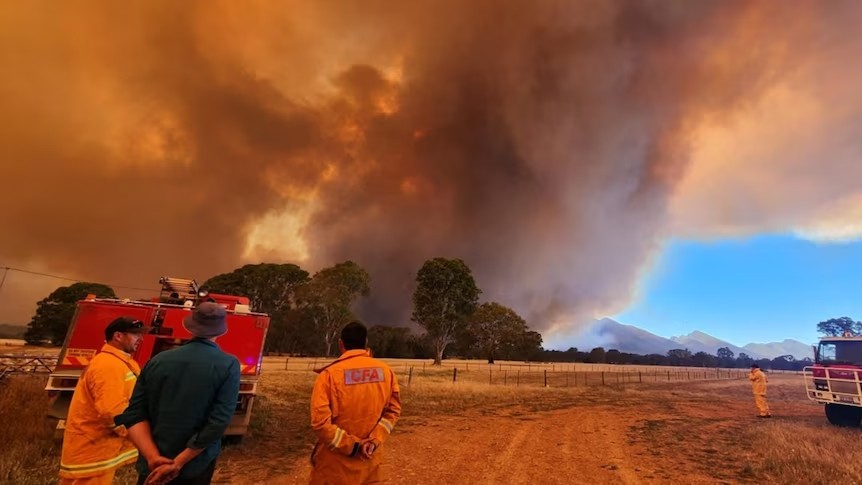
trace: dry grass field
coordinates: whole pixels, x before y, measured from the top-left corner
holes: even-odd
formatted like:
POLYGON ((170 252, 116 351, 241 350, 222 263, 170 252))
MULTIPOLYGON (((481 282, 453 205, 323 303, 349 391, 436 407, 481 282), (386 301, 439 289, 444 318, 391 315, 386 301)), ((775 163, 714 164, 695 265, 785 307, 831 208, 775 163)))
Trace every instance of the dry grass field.
MULTIPOLYGON (((770 420, 757 419, 747 380, 734 379, 712 380, 663 380, 587 386, 539 385, 488 384, 488 365, 470 361, 471 370, 459 370, 458 382, 452 383, 452 368, 415 370, 412 385, 402 388, 404 413, 392 437, 382 449, 391 483, 519 484, 524 483, 862 483, 862 453, 857 445, 862 431, 835 428, 827 424, 820 406, 805 399, 800 375, 778 374, 770 375, 770 401, 775 417, 770 420)), ((284 359, 267 359, 261 379, 261 395, 255 408, 251 433, 242 444, 226 448, 219 461, 216 483, 307 483, 308 455, 314 440, 308 425, 308 398, 315 374, 300 368, 284 367, 284 359)), ((42 390, 43 378, 22 376, 7 379, 0 388, 0 483, 50 484, 56 475, 59 447, 51 441, 51 428, 44 419, 49 403, 42 390)), ((120 471, 116 483, 135 483, 131 467, 120 471)), ((403 383, 410 366, 399 368, 400 362, 393 362, 403 383)))

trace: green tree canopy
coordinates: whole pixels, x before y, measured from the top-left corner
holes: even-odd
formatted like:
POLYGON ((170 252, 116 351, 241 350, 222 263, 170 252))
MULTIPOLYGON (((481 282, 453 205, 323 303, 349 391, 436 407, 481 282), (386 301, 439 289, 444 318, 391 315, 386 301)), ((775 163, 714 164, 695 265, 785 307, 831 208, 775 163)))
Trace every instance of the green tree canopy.
POLYGON ((228 273, 219 274, 205 281, 202 286, 214 293, 249 297, 252 311, 267 313, 270 317, 270 326, 267 332, 265 351, 282 351, 295 350, 295 335, 308 329, 302 328, 302 321, 292 314, 295 304, 295 293, 297 288, 309 279, 309 273, 294 264, 259 263, 245 265, 228 273))
POLYGON ((441 365, 444 350, 466 326, 467 318, 475 311, 481 290, 477 287, 470 268, 460 259, 435 258, 425 262, 416 275, 417 287, 413 296, 414 311, 411 318, 426 330, 432 342, 435 354, 434 365, 441 365))
POLYGON ((517 348, 516 358, 527 361, 540 360, 543 349, 542 347, 543 339, 540 333, 536 331, 528 330, 524 334, 517 348))
POLYGON ((412 357, 411 346, 411 336, 410 329, 405 327, 393 327, 376 325, 368 329, 368 345, 371 349, 375 357, 388 358, 407 358, 412 357))
POLYGON ((231 272, 217 275, 204 282, 203 286, 215 293, 248 297, 253 311, 263 312, 271 315, 280 313, 292 307, 294 299, 294 292, 297 287, 308 280, 309 274, 294 264, 283 264, 261 263, 245 265, 231 272))
POLYGON ((720 359, 733 359, 734 357, 734 352, 733 352, 727 347, 722 347, 717 350, 717 357, 720 359))
POLYGON ((670 365, 691 365, 692 353, 687 349, 672 349, 667 352, 667 357, 670 365))
POLYGON ((749 356, 748 354, 744 353, 740 353, 737 357, 736 362, 737 360, 737 367, 740 367, 744 368, 750 366, 750 364, 754 362, 754 359, 749 356))
POLYGON ((588 361, 591 363, 606 363, 606 350, 602 347, 596 347, 591 350, 588 357, 588 361))
POLYGON ((698 352, 692 356, 692 361, 695 366, 704 367, 716 367, 718 363, 717 357, 708 353, 702 351, 698 352))
POLYGON ((470 318, 469 316, 466 330, 475 346, 481 351, 483 357, 488 359, 488 363, 494 363, 495 357, 509 356, 520 346, 528 329, 526 322, 514 310, 495 302, 481 304, 470 318))
POLYGON ((332 345, 337 339, 341 328, 355 317, 351 309, 354 302, 361 296, 367 296, 370 292, 370 276, 367 271, 354 262, 349 260, 321 270, 307 282, 297 289, 297 302, 300 308, 307 311, 319 333, 323 335, 326 355, 331 355, 332 345))
POLYGON ((828 320, 819 322, 817 325, 817 331, 827 336, 843 336, 847 335, 852 336, 858 336, 862 335, 862 322, 856 321, 849 317, 844 317, 836 318, 832 318, 828 320))
POLYGON ((98 298, 116 298, 116 294, 112 288, 106 285, 98 283, 80 282, 67 286, 59 287, 45 298, 38 302, 36 312, 28 326, 25 336, 27 342, 33 344, 49 339, 53 345, 62 345, 75 312, 77 302, 86 298, 88 294, 93 294, 98 298))

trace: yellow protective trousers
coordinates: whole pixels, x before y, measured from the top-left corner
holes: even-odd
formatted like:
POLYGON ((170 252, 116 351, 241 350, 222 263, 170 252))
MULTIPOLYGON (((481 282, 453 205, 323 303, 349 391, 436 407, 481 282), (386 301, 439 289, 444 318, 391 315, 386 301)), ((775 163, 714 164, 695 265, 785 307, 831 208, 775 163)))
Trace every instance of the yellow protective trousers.
POLYGON ((754 397, 756 406, 757 406, 760 416, 767 416, 771 415, 767 401, 766 394, 755 394, 754 397))
POLYGON ((379 484, 385 481, 381 468, 383 450, 379 449, 373 454, 370 460, 365 460, 355 457, 349 457, 330 450, 324 446, 318 446, 313 455, 313 467, 309 481, 310 485, 362 485, 379 484))
POLYGON ((84 477, 86 478, 60 478, 60 485, 112 485, 116 470, 117 469, 111 469, 99 475, 84 477))

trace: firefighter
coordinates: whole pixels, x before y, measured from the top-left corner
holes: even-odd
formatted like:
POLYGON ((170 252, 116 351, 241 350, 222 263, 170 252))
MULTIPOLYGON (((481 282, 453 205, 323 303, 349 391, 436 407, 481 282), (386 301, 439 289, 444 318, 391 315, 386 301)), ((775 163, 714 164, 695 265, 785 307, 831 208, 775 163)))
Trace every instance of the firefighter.
POLYGON ((139 453, 126 438, 126 428, 113 424, 114 417, 121 414, 126 407, 140 371, 139 365, 129 355, 137 349, 147 329, 140 320, 121 317, 111 322, 105 329, 106 342, 98 353, 92 359, 79 380, 72 397, 66 421, 59 474, 63 485, 80 485, 111 484, 117 468, 135 461, 139 453))
POLYGON ((763 373, 758 364, 751 364, 751 371, 748 376, 749 379, 752 383, 752 389, 756 406, 757 406, 759 413, 758 418, 770 418, 771 414, 767 402, 766 395, 768 378, 765 373, 763 373))
POLYGON ((359 322, 351 322, 342 329, 339 343, 340 357, 334 362, 321 370, 316 380, 311 397, 311 425, 318 439, 311 456, 312 466, 310 484, 364 484, 379 483, 383 481, 380 466, 382 459, 381 446, 391 432, 401 414, 399 389, 395 375, 385 363, 369 356, 366 348, 367 328, 359 322))

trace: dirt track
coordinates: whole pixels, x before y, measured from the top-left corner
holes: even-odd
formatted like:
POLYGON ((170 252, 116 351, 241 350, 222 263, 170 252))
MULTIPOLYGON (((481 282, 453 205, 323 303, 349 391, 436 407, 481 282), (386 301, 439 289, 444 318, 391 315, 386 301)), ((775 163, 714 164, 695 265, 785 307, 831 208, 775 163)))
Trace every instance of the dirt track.
MULTIPOLYGON (((750 395, 737 389, 740 383, 729 383, 726 391, 720 386, 709 389, 720 401, 711 398, 708 394, 680 393, 674 391, 624 394, 614 403, 600 396, 572 402, 572 407, 555 411, 535 412, 520 408, 498 411, 493 415, 476 414, 467 416, 414 419, 406 417, 386 446, 385 466, 387 475, 393 484, 434 483, 480 484, 679 483, 748 483, 744 474, 746 459, 756 459, 756 451, 749 449, 741 438, 750 428, 766 424, 755 418, 750 395)), ((784 402, 777 391, 773 406, 781 411, 772 422, 784 419, 822 419, 819 408, 795 397, 784 402)), ((290 484, 307 483, 309 467, 306 457, 294 461, 291 473, 273 482, 290 484)))

